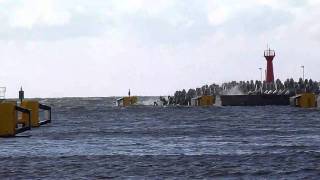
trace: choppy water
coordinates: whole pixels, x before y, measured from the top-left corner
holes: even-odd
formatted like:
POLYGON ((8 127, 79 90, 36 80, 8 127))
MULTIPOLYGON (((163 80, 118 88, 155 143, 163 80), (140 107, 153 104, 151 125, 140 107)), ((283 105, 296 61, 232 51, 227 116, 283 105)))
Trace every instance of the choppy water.
POLYGON ((236 179, 298 179, 302 178, 313 179, 319 179, 320 175, 320 110, 306 110, 288 107, 217 107, 203 108, 181 107, 142 107, 119 108, 112 105, 113 98, 90 98, 84 99, 68 98, 66 99, 50 99, 42 101, 53 107, 53 123, 31 131, 21 134, 17 138, 0 139, 0 179, 80 179, 103 179, 107 178, 158 179, 168 178, 189 179, 201 178, 236 179))

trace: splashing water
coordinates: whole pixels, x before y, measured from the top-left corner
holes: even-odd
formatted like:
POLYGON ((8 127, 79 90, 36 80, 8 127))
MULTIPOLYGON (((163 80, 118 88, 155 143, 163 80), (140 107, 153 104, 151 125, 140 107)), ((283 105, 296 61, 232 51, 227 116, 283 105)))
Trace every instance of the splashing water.
POLYGON ((244 94, 240 89, 238 85, 235 86, 230 89, 224 90, 223 94, 226 95, 244 95, 244 94))
POLYGON ((136 104, 140 105, 149 106, 153 106, 155 101, 157 103, 160 104, 160 102, 159 98, 155 97, 139 97, 138 103, 136 104))

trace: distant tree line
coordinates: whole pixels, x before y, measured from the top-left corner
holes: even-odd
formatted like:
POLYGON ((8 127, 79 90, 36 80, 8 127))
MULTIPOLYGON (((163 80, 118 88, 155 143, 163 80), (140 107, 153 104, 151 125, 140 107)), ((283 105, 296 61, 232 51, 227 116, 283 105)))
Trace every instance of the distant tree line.
POLYGON ((175 92, 173 97, 170 96, 166 99, 161 97, 160 100, 167 104, 186 105, 191 104, 191 99, 198 96, 207 95, 230 95, 249 94, 247 95, 254 94, 275 94, 282 95, 284 94, 289 95, 293 95, 305 92, 310 92, 318 94, 320 93, 320 83, 311 79, 309 80, 304 80, 301 78, 296 82, 291 78, 283 82, 278 79, 273 83, 269 83, 258 81, 239 81, 241 82, 234 81, 228 82, 221 85, 213 84, 209 85, 205 85, 200 88, 190 89, 187 92, 185 89, 175 92))

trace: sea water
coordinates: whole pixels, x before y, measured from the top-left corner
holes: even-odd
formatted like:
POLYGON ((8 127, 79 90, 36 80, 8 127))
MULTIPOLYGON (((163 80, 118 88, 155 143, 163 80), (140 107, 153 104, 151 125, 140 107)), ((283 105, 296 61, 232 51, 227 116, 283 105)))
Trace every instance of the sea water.
MULTIPOLYGON (((59 99, 42 99, 42 103, 52 106, 53 110, 53 123, 21 134, 14 138, 0 138, 0 179, 77 179, 81 178, 88 179, 123 178, 140 179, 144 178, 151 179, 175 178, 182 179, 207 178, 230 179, 261 179, 311 178, 318 179, 320 175, 320 110, 314 109, 302 109, 283 106, 248 107, 164 107, 140 106, 123 108, 114 106, 114 98, 63 98, 59 99)), ((152 102, 144 97, 145 102, 152 102)))

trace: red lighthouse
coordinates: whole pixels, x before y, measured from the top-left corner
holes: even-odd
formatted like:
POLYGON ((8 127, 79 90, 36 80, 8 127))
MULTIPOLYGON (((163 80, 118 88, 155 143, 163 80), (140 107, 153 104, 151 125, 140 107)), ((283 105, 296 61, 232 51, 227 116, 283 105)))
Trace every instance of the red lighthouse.
POLYGON ((266 58, 267 62, 266 78, 266 82, 269 83, 274 83, 274 79, 273 64, 273 60, 275 56, 275 52, 276 51, 272 50, 269 49, 264 51, 264 57, 266 58))

